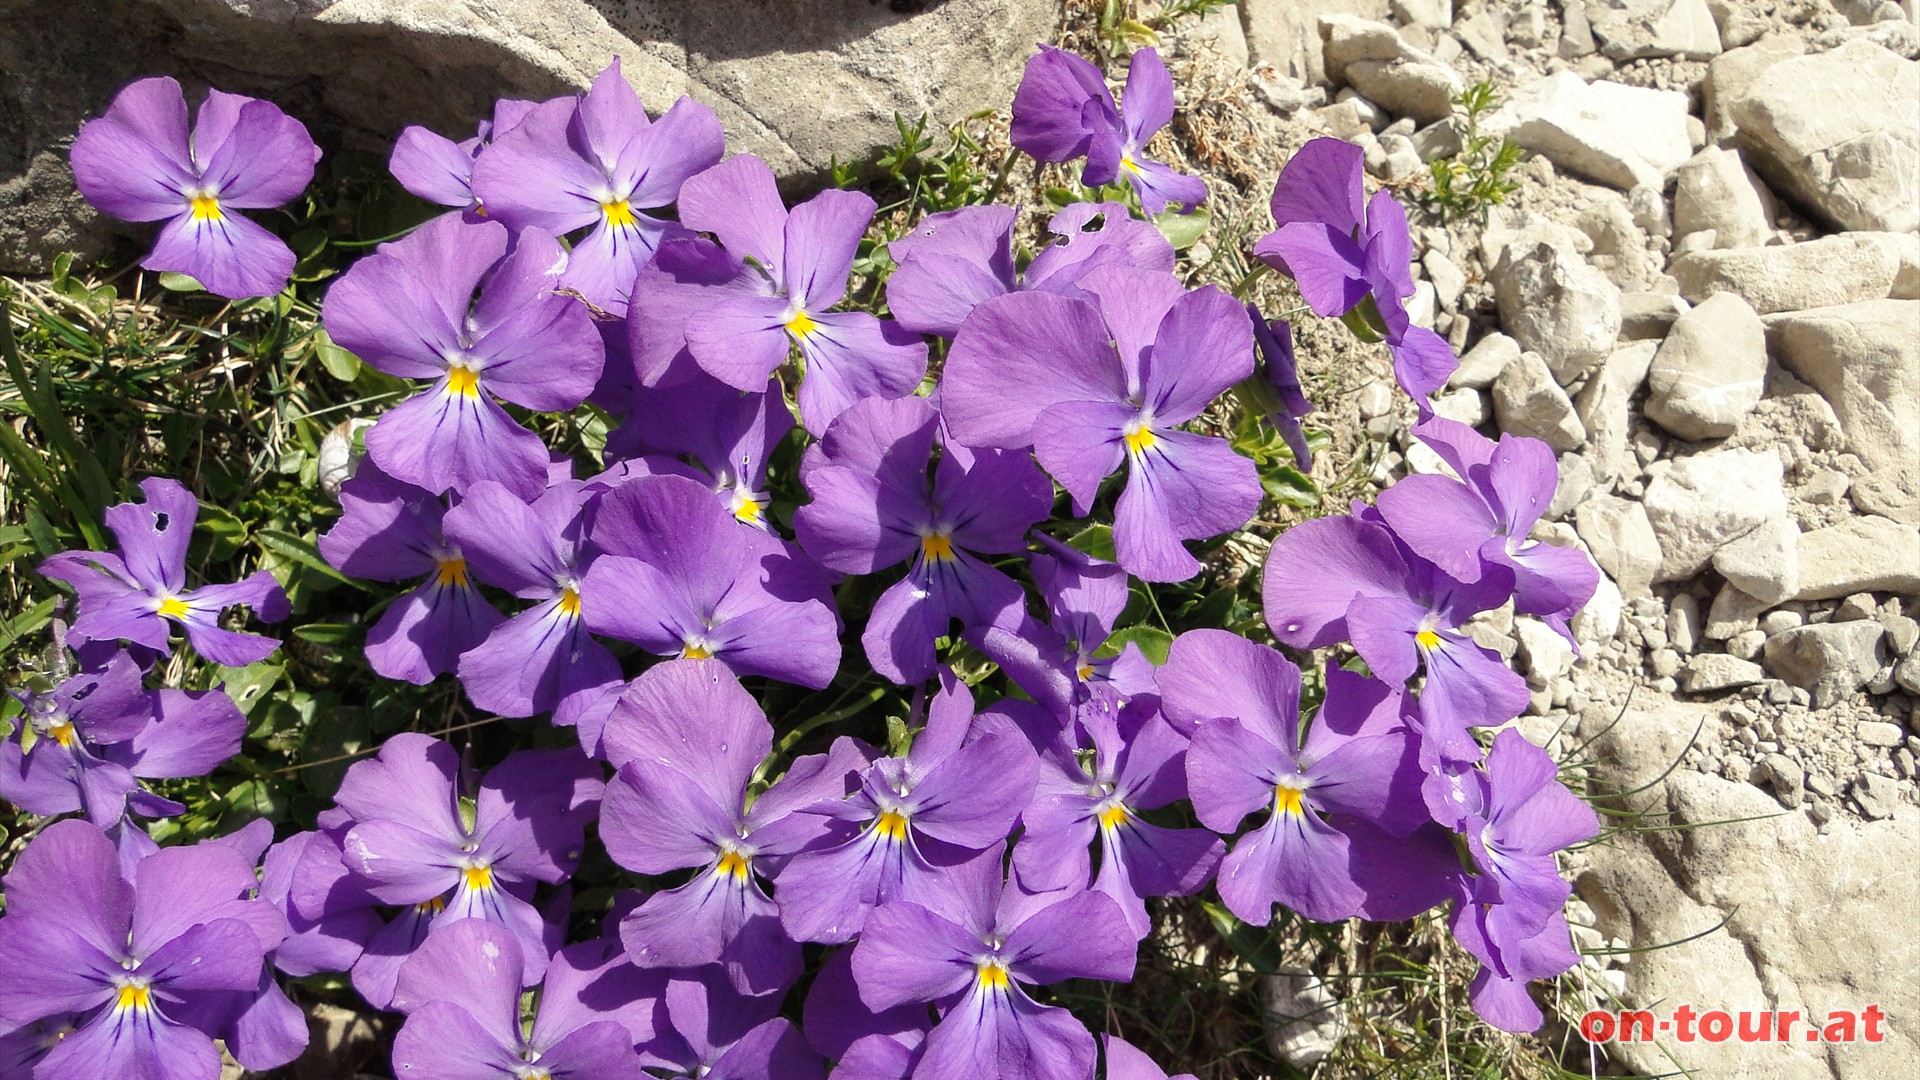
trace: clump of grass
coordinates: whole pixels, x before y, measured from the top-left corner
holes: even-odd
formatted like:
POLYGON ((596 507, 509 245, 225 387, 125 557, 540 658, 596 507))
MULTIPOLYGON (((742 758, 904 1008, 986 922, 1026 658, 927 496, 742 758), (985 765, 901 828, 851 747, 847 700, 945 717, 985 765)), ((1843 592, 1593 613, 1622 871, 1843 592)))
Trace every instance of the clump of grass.
POLYGON ((1504 135, 1496 137, 1480 131, 1481 120, 1500 105, 1501 97, 1492 79, 1482 79, 1453 96, 1462 147, 1457 154, 1430 162, 1432 186, 1425 199, 1445 218, 1473 213, 1501 203, 1520 186, 1507 175, 1520 161, 1523 150, 1504 135))

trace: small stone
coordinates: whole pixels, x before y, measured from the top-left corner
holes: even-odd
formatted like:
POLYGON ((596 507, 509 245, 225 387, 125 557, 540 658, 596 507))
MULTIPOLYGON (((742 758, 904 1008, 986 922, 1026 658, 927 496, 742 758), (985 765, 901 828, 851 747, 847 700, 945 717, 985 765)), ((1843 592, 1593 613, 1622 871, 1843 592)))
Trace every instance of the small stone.
POLYGON ((1856 516, 1837 525, 1801 534, 1798 545, 1800 582, 1794 598, 1803 600, 1832 599, 1867 590, 1908 594, 1920 593, 1920 530, 1885 518, 1856 516))
POLYGON ((1826 826, 1834 816, 1834 811, 1829 803, 1815 799, 1809 806, 1809 816, 1816 826, 1826 826))
POLYGON ((1808 694, 1813 708, 1824 708, 1867 684, 1882 665, 1883 628, 1871 621, 1805 626, 1769 637, 1764 652, 1766 668, 1808 694))
POLYGON ((1596 480, 1593 468, 1584 454, 1570 453, 1561 455, 1557 464, 1558 481, 1553 498, 1545 514, 1545 518, 1550 521, 1564 520, 1593 490, 1596 480))
POLYGON ((1763 630, 1755 629, 1736 634, 1727 641, 1727 653, 1742 660, 1757 661, 1761 655, 1767 635, 1763 630))
POLYGON ((1764 680, 1766 674, 1759 665, 1724 654, 1702 653, 1692 657, 1687 661, 1681 682, 1689 693, 1711 693, 1758 684, 1764 680))
POLYGON ((1448 381, 1451 386, 1483 390, 1491 387, 1505 369, 1520 358, 1522 349, 1513 338, 1498 332, 1493 332, 1480 339, 1462 358, 1460 364, 1448 381))
POLYGON ((1855 725, 1856 736, 1859 741, 1869 746, 1882 747, 1900 746, 1906 736, 1900 725, 1882 721, 1861 721, 1855 725))
POLYGON ((1421 259, 1429 280, 1433 282, 1439 307, 1446 310, 1453 310, 1457 307, 1467 280, 1465 273, 1446 255, 1437 251, 1430 251, 1421 259))
POLYGON ((1895 656, 1906 657, 1914 652, 1916 645, 1920 645, 1920 622, 1911 617, 1900 615, 1896 615, 1883 620, 1887 635, 1888 648, 1895 656))
POLYGON ((1558 167, 1586 179, 1627 191, 1639 185, 1663 186, 1667 175, 1694 154, 1686 123, 1688 101, 1683 93, 1639 88, 1604 80, 1589 84, 1573 71, 1563 71, 1517 88, 1501 109, 1481 125, 1484 133, 1510 136, 1517 144, 1544 156, 1558 167))
POLYGON ((1657 677, 1672 677, 1678 674, 1682 665, 1681 655, 1671 648, 1663 648, 1654 651, 1648 658, 1649 670, 1657 677))
POLYGON ((1667 271, 1677 280, 1681 296, 1696 305, 1721 292, 1737 294, 1761 315, 1878 300, 1893 295, 1903 264, 1898 243, 1870 233, 1849 233, 1793 244, 1775 246, 1693 250, 1674 258, 1667 271))
POLYGON ((1894 517, 1910 525, 1920 524, 1920 301, 1888 299, 1783 314, 1767 318, 1770 349, 1783 367, 1819 392, 1831 406, 1846 439, 1846 449, 1859 458, 1869 472, 1852 481, 1849 493, 1855 505, 1868 512, 1894 517))
POLYGON ((1803 625, 1805 620, 1801 612, 1789 609, 1768 612, 1760 622, 1760 628, 1770 636, 1803 625))
POLYGON ((1570 671, 1574 659, 1571 646, 1554 630, 1537 619, 1516 620, 1513 630, 1519 642, 1519 654, 1524 662, 1529 685, 1542 688, 1570 671))
POLYGON ((1805 785, 1808 790, 1819 796, 1830 798, 1837 794, 1837 790, 1832 781, 1826 774, 1818 772, 1809 772, 1805 779, 1805 785))
POLYGON ((1538 353, 1526 352, 1505 369, 1493 385, 1492 398, 1498 424, 1502 431, 1541 440, 1557 451, 1572 451, 1585 443, 1585 431, 1566 392, 1556 380, 1546 361, 1538 353))
POLYGON ((1622 310, 1621 341, 1640 341, 1664 338, 1676 320, 1692 306, 1676 293, 1663 293, 1644 291, 1623 293, 1621 305, 1622 310))
POLYGON ((1700 572, 1720 548, 1769 520, 1786 516, 1788 505, 1782 482, 1781 459, 1772 452, 1726 449, 1701 453, 1679 460, 1648 484, 1643 502, 1664 556, 1656 581, 1682 580, 1700 572))
POLYGON ((1860 774, 1852 786, 1851 794, 1867 820, 1881 820, 1892 816, 1897 802, 1898 789, 1896 781, 1876 773, 1869 772, 1860 774))
POLYGON ((1741 419, 1751 412, 1762 396, 1767 365, 1765 328, 1752 307, 1735 294, 1719 293, 1708 298, 1677 320, 1654 358, 1648 377, 1649 395, 1645 410, 1647 417, 1681 438, 1697 441, 1730 436, 1741 419))
POLYGON ((1713 565, 1727 580, 1758 600, 1771 604, 1783 602, 1795 594, 1800 586, 1799 555, 1800 530, 1791 518, 1784 517, 1763 523, 1745 535, 1721 547, 1713 556, 1713 565))
POLYGON ((1691 594, 1681 593, 1675 596, 1669 605, 1666 628, 1669 639, 1674 648, 1683 654, 1692 653, 1697 641, 1701 615, 1698 601, 1691 594))
POLYGON ((1575 509, 1575 525, 1581 540, 1586 543, 1596 562, 1618 586, 1621 593, 1631 598, 1650 595, 1650 584, 1662 561, 1660 544, 1642 504, 1610 495, 1601 495, 1589 499, 1575 509))
POLYGON ((1877 612, 1877 604, 1870 593, 1857 593, 1847 596, 1834 610, 1831 621, 1836 622, 1848 622, 1873 618, 1877 612))
MULTIPOLYGON (((1920 656, 1909 656, 1897 663, 1894 668, 1894 677, 1897 685, 1911 695, 1920 696, 1920 656)), ((1920 730, 1920 718, 1914 721, 1915 730, 1920 730)), ((1920 707, 1916 707, 1916 717, 1920 717, 1920 707)))
POLYGON ((1621 61, 1649 57, 1675 57, 1698 60, 1720 55, 1722 48, 1720 34, 1706 0, 1601 0, 1587 4, 1585 14, 1602 51, 1610 60, 1621 61))
POLYGON ((1761 765, 1778 800, 1785 808, 1794 809, 1800 805, 1805 792, 1805 772, 1799 765, 1783 755, 1775 753, 1762 758, 1761 765))
POLYGON ((1396 400, 1394 391, 1384 383, 1374 382, 1363 386, 1357 395, 1356 406, 1363 419, 1370 419, 1388 414, 1396 400))
POLYGON ((1523 348, 1542 355, 1558 383, 1565 384, 1598 366, 1614 348, 1621 325, 1621 290, 1569 246, 1545 239, 1522 239, 1504 247, 1490 275, 1503 326, 1523 348))
POLYGON ((1484 423, 1489 414, 1489 401, 1487 395, 1477 390, 1462 388, 1443 393, 1434 400, 1433 407, 1436 415, 1476 428, 1484 423))
POLYGON ((1772 231, 1772 217, 1763 186, 1745 165, 1739 152, 1714 146, 1700 152, 1677 170, 1675 177, 1674 232, 1681 237, 1706 231, 1714 232, 1713 248, 1747 248, 1764 244, 1772 231))
POLYGON ((1767 605, 1749 596, 1731 584, 1721 587, 1709 609, 1704 635, 1709 640, 1726 640, 1737 634, 1756 627, 1759 614, 1765 610, 1767 605))
POLYGON ((1275 1057, 1298 1070, 1310 1070, 1331 1054, 1347 1030, 1348 1022, 1340 1002, 1320 977, 1304 969, 1284 968, 1277 973, 1258 980, 1268 1048, 1275 1057))

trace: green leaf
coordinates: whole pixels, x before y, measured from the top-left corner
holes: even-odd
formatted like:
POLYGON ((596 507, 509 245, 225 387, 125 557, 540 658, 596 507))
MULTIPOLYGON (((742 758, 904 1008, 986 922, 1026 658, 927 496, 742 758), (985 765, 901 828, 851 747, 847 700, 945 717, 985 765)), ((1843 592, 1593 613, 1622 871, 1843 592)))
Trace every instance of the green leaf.
POLYGON ((292 632, 295 637, 318 645, 330 647, 341 647, 354 643, 360 636, 360 627, 351 624, 329 623, 311 623, 294 628, 292 632))
POLYGON ((47 598, 6 621, 0 635, 10 645, 20 639, 37 632, 49 622, 57 602, 57 598, 47 598))
POLYGON ((1111 527, 1105 524, 1094 524, 1076 534, 1067 541, 1068 545, 1094 558, 1110 561, 1116 560, 1111 527))
POLYGON ((1298 508, 1311 510, 1319 508, 1322 501, 1320 493, 1311 479, 1291 466, 1274 464, 1260 470, 1261 483, 1265 493, 1277 503, 1298 508))
POLYGON ((1176 250, 1188 249, 1205 234, 1211 223, 1211 212, 1204 207, 1200 207, 1189 213, 1183 214, 1171 209, 1165 211, 1153 219, 1153 223, 1176 250))
POLYGON ((216 672, 222 683, 222 687, 244 714, 250 714, 284 673, 280 665, 262 661, 242 668, 216 667, 216 672))
POLYGON ((254 534, 254 540, 264 549, 313 570, 330 579, 367 591, 368 586, 339 572, 326 561, 312 542, 278 530, 260 530, 254 534))
POLYGON ((1242 921, 1222 906, 1210 901, 1202 901, 1201 905, 1217 931, 1237 955, 1262 975, 1274 975, 1281 965, 1282 957, 1274 935, 1265 928, 1253 926, 1242 921))
POLYGON ((226 508, 216 503, 208 502, 201 505, 200 514, 195 526, 196 531, 204 532, 212 542, 210 557, 217 561, 229 558, 243 546, 247 538, 247 528, 244 522, 226 508))
POLYGON ((158 276, 158 281, 161 287, 168 291, 180 293, 193 293, 205 291, 201 283, 194 278, 186 274, 175 272, 161 272, 158 276))
POLYGON ((315 332, 314 340, 315 352, 323 367, 335 378, 343 382, 351 383, 358 377, 361 367, 359 359, 351 352, 336 345, 323 328, 315 332))
POLYGON ((1157 627, 1143 624, 1121 628, 1110 635, 1102 651, 1112 650, 1116 653, 1128 643, 1136 644, 1145 656, 1157 667, 1166 663, 1169 650, 1175 639, 1173 635, 1157 627))

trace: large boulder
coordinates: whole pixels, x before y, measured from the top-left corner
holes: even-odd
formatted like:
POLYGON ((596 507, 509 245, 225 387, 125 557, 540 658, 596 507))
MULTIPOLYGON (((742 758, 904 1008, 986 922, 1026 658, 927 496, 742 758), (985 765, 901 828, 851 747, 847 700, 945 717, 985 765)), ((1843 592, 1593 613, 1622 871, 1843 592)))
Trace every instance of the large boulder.
POLYGON ((1745 301, 1733 293, 1717 293, 1679 318, 1655 355, 1648 377, 1647 417, 1681 438, 1697 441, 1728 436, 1761 399, 1767 366, 1765 329, 1760 318, 1745 301))
POLYGON ((1687 579, 1705 568, 1719 549, 1770 520, 1787 516, 1788 504, 1782 482, 1783 469, 1780 457, 1771 452, 1724 448, 1675 460, 1648 483, 1642 500, 1663 557, 1655 582, 1687 579))
POLYGON ((759 154, 787 180, 811 179, 834 160, 858 161, 897 139, 894 115, 946 123, 980 109, 1006 106, 1035 42, 1052 39, 1056 5, 1019 0, 950 0, 911 14, 865 0, 119 0, 0 0, 0 169, 0 271, 37 271, 60 249, 100 251, 109 233, 72 190, 64 149, 83 118, 103 111, 120 85, 142 76, 173 74, 194 93, 206 86, 273 98, 310 124, 326 143, 383 147, 408 123, 465 138, 498 96, 545 98, 583 88, 615 55, 648 106, 658 112, 684 93, 716 109, 734 151, 759 154))
POLYGON ((1834 50, 1783 61, 1766 68, 1728 108, 1753 166, 1775 186, 1837 228, 1905 232, 1920 227, 1920 65, 1871 41, 1856 38, 1834 50))
POLYGON ((1509 134, 1516 144, 1547 157, 1560 168, 1581 177, 1626 191, 1641 185, 1662 188, 1666 177, 1694 154, 1687 129, 1688 103, 1686 94, 1602 81, 1589 84, 1569 70, 1520 86, 1502 108, 1488 118, 1482 129, 1489 134, 1509 134))

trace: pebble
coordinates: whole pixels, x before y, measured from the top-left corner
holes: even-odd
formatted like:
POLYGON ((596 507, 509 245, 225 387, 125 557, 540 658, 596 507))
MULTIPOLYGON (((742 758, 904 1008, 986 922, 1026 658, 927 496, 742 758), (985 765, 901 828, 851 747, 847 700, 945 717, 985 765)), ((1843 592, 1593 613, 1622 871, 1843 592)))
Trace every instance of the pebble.
POLYGON ((1897 799, 1897 782, 1879 774, 1869 772, 1861 774, 1852 787, 1852 795, 1866 818, 1870 820, 1878 820, 1892 816, 1897 799))
POLYGON ((1856 737, 1866 745, 1878 747, 1889 747, 1900 746, 1906 736, 1899 725, 1883 721, 1862 721, 1857 723, 1855 729, 1856 737))

